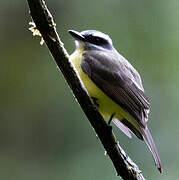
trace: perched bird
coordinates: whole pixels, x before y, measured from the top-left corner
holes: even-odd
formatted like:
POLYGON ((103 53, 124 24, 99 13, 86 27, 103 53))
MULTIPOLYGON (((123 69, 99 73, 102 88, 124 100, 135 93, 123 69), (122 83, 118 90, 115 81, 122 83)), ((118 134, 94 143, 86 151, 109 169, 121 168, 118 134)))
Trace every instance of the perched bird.
POLYGON ((154 142, 147 125, 149 110, 150 106, 148 98, 145 93, 139 73, 135 69, 123 56, 119 54, 113 46, 111 38, 107 35, 99 31, 95 30, 89 30, 78 32, 73 30, 68 31, 75 40, 76 49, 72 55, 70 56, 70 60, 75 68, 77 72, 94 103, 97 107, 102 116, 109 119, 109 123, 111 120, 129 137, 131 137, 131 132, 137 136, 141 140, 145 141, 149 149, 152 153, 155 163, 159 171, 162 172, 161 162, 154 142))

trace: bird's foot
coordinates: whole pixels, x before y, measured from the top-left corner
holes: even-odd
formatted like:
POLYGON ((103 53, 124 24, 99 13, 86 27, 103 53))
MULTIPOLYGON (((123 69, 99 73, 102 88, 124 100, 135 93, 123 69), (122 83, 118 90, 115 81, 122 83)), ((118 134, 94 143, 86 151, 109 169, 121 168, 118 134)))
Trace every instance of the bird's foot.
POLYGON ((115 114, 113 113, 110 117, 109 121, 108 122, 109 127, 110 125, 112 120, 115 114))
POLYGON ((99 105, 97 102, 99 100, 95 97, 91 97, 91 98, 93 101, 94 104, 98 109, 99 105))

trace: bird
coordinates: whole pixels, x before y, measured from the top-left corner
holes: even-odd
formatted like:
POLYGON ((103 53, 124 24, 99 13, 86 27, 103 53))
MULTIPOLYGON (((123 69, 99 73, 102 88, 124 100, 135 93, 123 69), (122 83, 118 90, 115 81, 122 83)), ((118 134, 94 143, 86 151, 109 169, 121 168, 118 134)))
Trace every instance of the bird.
POLYGON ((74 30, 68 30, 69 34, 74 38, 75 42, 75 50, 70 56, 70 60, 76 72, 79 76, 85 87, 90 97, 100 113, 103 117, 108 119, 109 125, 111 121, 129 137, 132 138, 131 134, 136 135, 140 140, 144 141, 147 145, 152 154, 155 164, 161 174, 163 172, 161 162, 156 146, 149 130, 147 126, 147 122, 149 117, 150 107, 149 98, 147 97, 143 87, 141 78, 139 74, 135 68, 114 48, 112 40, 108 35, 100 31, 96 30, 87 30, 79 32, 74 30))

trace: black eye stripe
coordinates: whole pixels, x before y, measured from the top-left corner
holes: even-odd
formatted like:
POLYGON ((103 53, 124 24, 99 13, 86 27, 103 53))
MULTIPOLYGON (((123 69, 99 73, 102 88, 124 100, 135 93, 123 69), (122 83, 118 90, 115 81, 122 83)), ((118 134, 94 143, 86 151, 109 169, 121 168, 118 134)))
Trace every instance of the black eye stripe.
POLYGON ((108 50, 113 48, 112 41, 109 36, 99 31, 93 30, 85 30, 87 31, 83 31, 80 33, 84 38, 83 42, 86 42, 86 48, 89 49, 94 49, 101 48, 108 49, 108 50))
POLYGON ((85 37, 86 40, 91 43, 99 45, 101 44, 104 45, 102 44, 106 44, 109 42, 103 38, 90 35, 89 35, 85 37))

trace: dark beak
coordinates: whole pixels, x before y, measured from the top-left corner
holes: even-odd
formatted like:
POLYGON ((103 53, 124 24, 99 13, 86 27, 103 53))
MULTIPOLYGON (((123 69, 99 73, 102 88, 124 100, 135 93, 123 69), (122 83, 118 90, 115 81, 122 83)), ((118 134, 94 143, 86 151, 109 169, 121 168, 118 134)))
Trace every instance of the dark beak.
POLYGON ((73 37, 77 40, 85 41, 85 38, 80 34, 81 33, 74 30, 68 30, 68 31, 72 37, 73 37))

